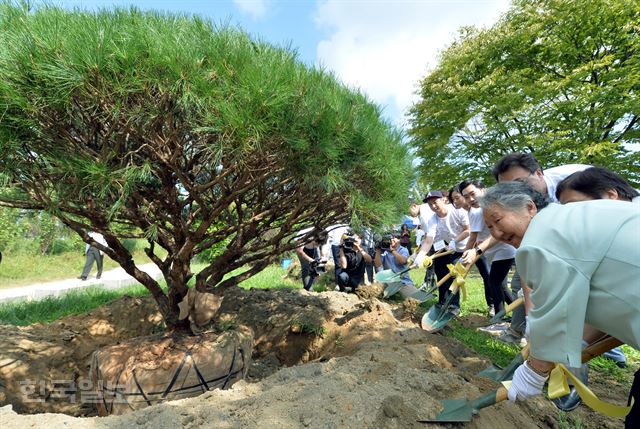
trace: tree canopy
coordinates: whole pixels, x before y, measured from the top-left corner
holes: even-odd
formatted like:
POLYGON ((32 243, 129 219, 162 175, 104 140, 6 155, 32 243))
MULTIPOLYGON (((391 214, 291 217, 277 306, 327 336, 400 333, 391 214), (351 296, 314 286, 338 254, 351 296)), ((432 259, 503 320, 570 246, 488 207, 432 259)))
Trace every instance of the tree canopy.
POLYGON ((434 186, 446 186, 462 176, 487 177, 494 162, 507 153, 518 151, 533 152, 544 168, 569 163, 585 163, 607 167, 624 175, 635 184, 640 183, 640 2, 632 0, 515 0, 509 12, 491 29, 464 28, 455 42, 442 53, 438 66, 421 81, 420 100, 410 109, 411 141, 422 161, 420 174, 434 186))
POLYGON ((48 211, 87 240, 89 230, 101 231, 110 247, 102 249, 152 292, 169 327, 177 327, 178 302, 186 295, 192 258, 222 243, 226 245, 204 270, 194 276, 197 290, 221 292, 263 269, 283 252, 295 248, 294 233, 306 225, 322 228, 333 222, 358 220, 374 225, 389 222, 405 204, 412 173, 409 156, 399 132, 382 119, 380 109, 363 95, 340 84, 330 73, 303 65, 290 48, 277 47, 252 38, 239 29, 217 26, 197 17, 118 9, 95 13, 44 6, 35 10, 6 2, 0 5, 0 170, 0 205, 48 211), (138 269, 121 240, 128 237, 145 237, 148 241, 147 255, 159 266, 169 287, 165 294, 156 281, 138 269))

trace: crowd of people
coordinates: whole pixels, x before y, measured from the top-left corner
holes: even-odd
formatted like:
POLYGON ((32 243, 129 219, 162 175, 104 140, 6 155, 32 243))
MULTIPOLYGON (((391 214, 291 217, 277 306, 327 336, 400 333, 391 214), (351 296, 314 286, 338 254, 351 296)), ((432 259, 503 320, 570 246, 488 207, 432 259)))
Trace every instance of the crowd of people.
MULTIPOLYGON (((340 290, 355 289, 364 282, 367 266, 399 272, 410 266, 421 266, 427 256, 441 249, 449 249, 448 255, 433 260, 433 269, 439 280, 448 273, 447 265, 459 261, 466 265, 475 264, 482 278, 489 317, 519 296, 525 297, 525 305, 514 309, 509 328, 500 336, 502 340, 522 346, 528 341, 530 347, 529 358, 515 372, 509 393, 510 400, 525 400, 540 393, 555 363, 565 364, 586 383, 588 371, 581 361, 581 349, 607 334, 635 348, 640 348, 640 193, 618 174, 605 168, 579 164, 562 165, 543 170, 535 157, 527 153, 513 153, 503 157, 494 166, 492 174, 497 184, 489 188, 474 178, 463 178, 448 191, 432 190, 423 198, 423 204, 411 203, 408 214, 417 219, 415 252, 411 252, 411 231, 406 225, 381 241, 363 240, 342 224, 326 234, 336 266, 336 282, 340 290)), ((640 375, 637 371, 630 396, 636 399, 626 421, 627 427, 640 427, 640 375)), ((439 287, 437 305, 448 304, 448 311, 458 314, 460 306, 459 296, 448 297, 452 278, 439 287)), ((561 410, 570 411, 580 403, 580 398, 573 387, 568 395, 553 401, 561 410)), ((606 354, 620 366, 626 366, 625 355, 617 347, 606 354)), ((410 296, 417 290, 406 273, 402 278, 404 296, 410 296)), ((319 250, 313 254, 306 252, 308 262, 324 260, 319 250)), ((323 245, 321 240, 316 243, 316 249, 323 245)))
MULTIPOLYGON (((567 365, 586 385, 588 368, 581 363, 581 349, 608 334, 637 349, 640 344, 640 194, 621 176, 605 168, 579 164, 564 165, 543 170, 533 154, 513 153, 498 160, 492 172, 497 184, 487 190, 482 182, 471 178, 462 180, 445 195, 440 191, 430 191, 420 206, 410 205, 410 213, 419 217, 426 236, 414 257, 418 265, 425 256, 437 249, 431 245, 439 240, 456 251, 452 257, 466 264, 476 263, 483 279, 489 315, 499 311, 519 294, 524 296, 526 305, 515 309, 510 327, 500 339, 522 345, 526 338, 530 345, 530 358, 516 370, 509 392, 510 400, 524 400, 541 393, 550 371, 558 362, 567 365), (508 289, 507 276, 515 263, 515 270, 508 289), (487 268, 481 261, 486 258, 487 268)), ((640 427, 640 388, 639 371, 636 375, 629 402, 635 394, 635 404, 626 419, 627 427, 640 427)), ((553 401, 561 410, 570 411, 581 402, 576 390, 572 388, 569 394, 553 401)), ((620 366, 626 366, 624 353, 618 347, 605 354, 620 366)), ((440 289, 440 303, 450 291, 445 286, 440 289)), ((450 311, 457 312, 458 301, 454 300, 450 311)), ((438 278, 445 272, 436 268, 438 278)))

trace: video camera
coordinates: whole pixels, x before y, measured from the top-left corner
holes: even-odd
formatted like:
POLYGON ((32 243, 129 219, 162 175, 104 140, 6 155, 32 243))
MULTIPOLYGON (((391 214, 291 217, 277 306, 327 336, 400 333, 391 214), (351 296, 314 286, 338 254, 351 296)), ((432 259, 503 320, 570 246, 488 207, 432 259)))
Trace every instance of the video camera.
POLYGON ((326 265, 327 261, 317 258, 319 259, 315 259, 309 264, 311 272, 317 276, 325 273, 326 271, 326 265))
POLYGON ((344 233, 342 237, 342 247, 346 250, 352 250, 354 246, 355 242, 355 235, 352 233, 344 233))
POLYGON ((376 241, 375 244, 375 248, 381 250, 381 252, 390 251, 391 245, 391 240, 392 236, 388 234, 384 235, 381 239, 376 241))

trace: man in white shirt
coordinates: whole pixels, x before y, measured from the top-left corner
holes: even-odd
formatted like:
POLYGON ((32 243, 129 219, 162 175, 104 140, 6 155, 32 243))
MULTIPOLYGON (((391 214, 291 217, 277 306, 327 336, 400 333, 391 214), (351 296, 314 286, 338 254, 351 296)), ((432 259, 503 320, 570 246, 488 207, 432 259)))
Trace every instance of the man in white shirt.
MULTIPOLYGON (((467 212, 463 209, 458 209, 447 203, 441 191, 430 191, 426 198, 427 203, 434 214, 426 220, 420 215, 421 225, 426 234, 414 260, 416 265, 420 266, 432 245, 440 243, 455 251, 453 254, 435 259, 433 264, 436 276, 439 280, 448 274, 447 264, 454 263, 461 255, 466 246, 469 233, 469 223, 467 212)), ((439 288, 439 305, 443 304, 453 279, 450 279, 439 288)), ((459 311, 459 293, 451 301, 450 311, 456 315, 459 311)))
POLYGON ((590 167, 589 165, 579 164, 569 164, 547 169, 543 171, 537 159, 531 153, 511 153, 500 159, 494 166, 492 172, 497 182, 516 181, 526 183, 537 191, 547 195, 552 202, 558 202, 556 195, 556 188, 557 184, 568 176, 575 172, 584 170, 590 167))
MULTIPOLYGON (((103 269, 103 252, 93 245, 94 244, 87 243, 85 248, 86 260, 81 276, 79 277, 82 281, 87 280, 88 275, 92 268, 94 260, 96 262, 97 268, 97 272, 96 279, 100 279, 103 269)), ((87 234, 93 241, 105 247, 108 247, 107 243, 102 234, 92 231, 87 234)))

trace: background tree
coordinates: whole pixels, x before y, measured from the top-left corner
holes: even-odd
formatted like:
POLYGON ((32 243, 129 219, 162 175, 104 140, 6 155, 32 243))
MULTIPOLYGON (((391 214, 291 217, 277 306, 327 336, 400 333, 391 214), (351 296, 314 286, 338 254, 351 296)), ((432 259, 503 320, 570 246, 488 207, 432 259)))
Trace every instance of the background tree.
POLYGON ((462 29, 458 40, 442 53, 438 67, 421 81, 421 100, 411 108, 411 138, 417 154, 422 158, 421 173, 436 186, 447 186, 463 176, 489 177, 492 164, 506 153, 517 151, 533 151, 544 167, 568 163, 586 163, 608 167, 624 175, 635 184, 640 184, 640 2, 632 0, 515 0, 509 12, 489 30, 462 29))
POLYGON ((0 8, 0 183, 12 191, 0 194, 0 205, 48 211, 88 241, 87 231, 96 230, 104 234, 109 247, 102 250, 151 291, 169 328, 185 327, 186 322, 177 321, 178 305, 188 290, 192 258, 223 242, 228 243, 194 279, 198 291, 220 293, 262 270, 280 254, 295 247, 294 232, 309 224, 321 229, 330 223, 355 219, 375 224, 395 219, 397 208, 404 208, 412 173, 408 155, 398 132, 380 118, 380 109, 359 93, 345 88, 326 72, 304 66, 292 51, 254 40, 238 29, 216 27, 200 18, 142 12, 132 9, 91 13, 46 7, 33 11, 4 2, 0 8), (137 268, 122 239, 144 235, 149 243, 146 253, 161 270, 169 288, 166 294, 155 280, 137 268))

